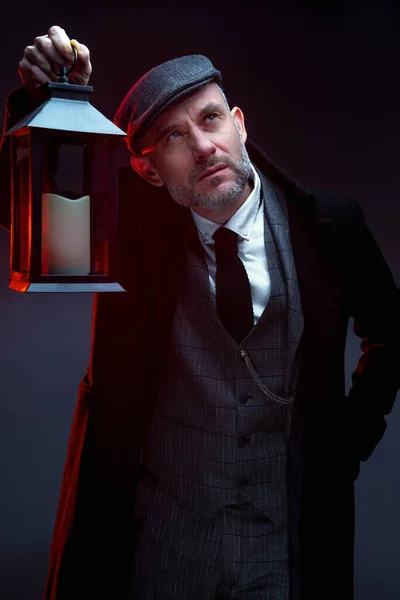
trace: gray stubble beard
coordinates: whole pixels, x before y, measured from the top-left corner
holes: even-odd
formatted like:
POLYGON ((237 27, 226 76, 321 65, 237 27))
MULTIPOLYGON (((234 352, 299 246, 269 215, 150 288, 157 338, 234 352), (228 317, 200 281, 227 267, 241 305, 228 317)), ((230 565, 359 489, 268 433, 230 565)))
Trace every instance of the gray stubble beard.
MULTIPOLYGON (((168 181, 164 180, 165 185, 173 200, 183 207, 200 208, 211 210, 221 207, 228 206, 232 204, 241 196, 250 177, 251 171, 251 163, 243 140, 241 137, 241 158, 237 161, 228 156, 223 159, 215 158, 214 161, 207 164, 207 168, 223 163, 230 167, 233 171, 235 175, 235 181, 227 188, 212 194, 201 193, 195 190, 194 185, 201 172, 192 172, 188 179, 188 183, 178 185, 168 181)), ((211 183, 212 187, 217 187, 222 180, 218 175, 212 178, 211 183)), ((201 170, 204 170, 204 165, 201 170)))

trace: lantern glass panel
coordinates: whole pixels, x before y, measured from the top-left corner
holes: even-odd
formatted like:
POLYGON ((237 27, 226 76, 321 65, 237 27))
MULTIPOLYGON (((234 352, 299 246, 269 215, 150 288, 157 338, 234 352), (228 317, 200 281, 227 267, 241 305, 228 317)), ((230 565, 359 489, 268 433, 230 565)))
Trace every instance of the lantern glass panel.
POLYGON ((70 138, 51 136, 43 146, 42 191, 42 275, 108 275, 108 222, 107 218, 109 201, 108 176, 108 150, 105 141, 101 142, 98 137, 83 141, 74 137, 70 138))
POLYGON ((28 273, 29 269, 30 239, 31 223, 29 180, 30 182, 29 135, 27 134, 15 138, 14 143, 14 174, 13 178, 14 192, 14 202, 12 219, 13 225, 12 270, 16 272, 28 273))

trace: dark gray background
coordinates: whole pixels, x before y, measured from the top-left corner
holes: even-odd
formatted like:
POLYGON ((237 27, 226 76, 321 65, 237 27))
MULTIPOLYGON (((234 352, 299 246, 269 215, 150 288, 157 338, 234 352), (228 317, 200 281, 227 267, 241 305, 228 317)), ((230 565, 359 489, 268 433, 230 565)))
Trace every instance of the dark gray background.
MULTIPOLYGON (((57 23, 92 50, 94 95, 91 102, 110 118, 130 85, 150 67, 176 56, 193 53, 207 54, 224 75, 224 87, 230 101, 244 110, 249 135, 279 164, 305 185, 343 192, 356 198, 364 209, 365 216, 399 284, 400 276, 398 143, 400 131, 399 106, 400 10, 394 2, 282 2, 264 2, 262 9, 251 2, 202 2, 188 8, 178 3, 143 2, 113 3, 107 9, 89 2, 67 2, 61 9, 48 2, 37 6, 27 2, 9 3, 2 20, 0 97, 5 100, 8 91, 19 84, 17 68, 24 47, 57 23)), ((24 295, 8 290, 8 233, 0 228, 0 364, 1 386, 0 411, 0 599, 5 600, 39 600, 43 591, 52 529, 77 389, 89 359, 92 295, 24 295)), ((387 434, 370 460, 364 464, 356 486, 357 506, 356 541, 356 600, 398 600, 400 596, 399 557, 400 514, 399 435, 399 406, 390 414, 387 434)), ((359 354, 359 342, 349 330, 346 366, 348 385, 359 354)))

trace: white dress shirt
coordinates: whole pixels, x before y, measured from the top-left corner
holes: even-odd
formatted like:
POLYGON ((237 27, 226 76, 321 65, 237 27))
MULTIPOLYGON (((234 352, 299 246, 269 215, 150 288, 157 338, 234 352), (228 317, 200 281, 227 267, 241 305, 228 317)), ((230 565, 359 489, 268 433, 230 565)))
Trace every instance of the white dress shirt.
MULTIPOLYGON (((260 198, 261 186, 260 178, 252 165, 252 170, 254 181, 254 188, 244 203, 224 225, 227 228, 238 234, 238 254, 246 269, 250 283, 254 317, 254 323, 257 322, 268 302, 270 295, 270 279, 268 270, 264 239, 264 208, 260 198)), ((203 217, 191 210, 194 222, 198 230, 200 240, 206 252, 206 259, 209 275, 210 287, 212 295, 215 301, 215 284, 216 264, 213 235, 221 225, 203 217)))

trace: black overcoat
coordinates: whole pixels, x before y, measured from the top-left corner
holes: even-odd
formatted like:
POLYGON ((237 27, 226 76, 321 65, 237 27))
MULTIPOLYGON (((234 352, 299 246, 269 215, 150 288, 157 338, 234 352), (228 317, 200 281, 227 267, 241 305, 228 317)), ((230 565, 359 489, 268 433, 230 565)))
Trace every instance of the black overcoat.
MULTIPOLYGON (((400 385, 400 294, 389 269, 366 224, 356 201, 330 194, 307 192, 278 168, 250 141, 247 146, 253 162, 287 196, 289 225, 304 317, 300 375, 291 429, 287 478, 290 512, 291 599, 296 600, 350 600, 353 596, 354 482, 358 474, 360 461, 368 458, 387 427, 384 416, 390 412, 400 385), (344 351, 349 317, 354 319, 354 331, 361 339, 361 357, 353 372, 351 392, 344 396, 344 351), (298 560, 300 571, 293 567, 298 560)), ((177 296, 182 283, 185 251, 191 235, 196 235, 189 211, 174 204, 164 188, 153 188, 125 166, 120 173, 119 280, 127 292, 94 294, 92 351, 88 371, 82 380, 71 432, 53 538, 45 600, 128 599, 132 557, 137 529, 133 517, 133 500, 141 472, 140 449, 152 415, 160 367, 177 296)), ((12 123, 13 101, 19 114, 24 101, 11 99, 6 115, 12 123)), ((7 177, 7 148, 3 147, 0 166, 7 177)), ((10 218, 2 200, 2 223, 7 227, 10 218)))

